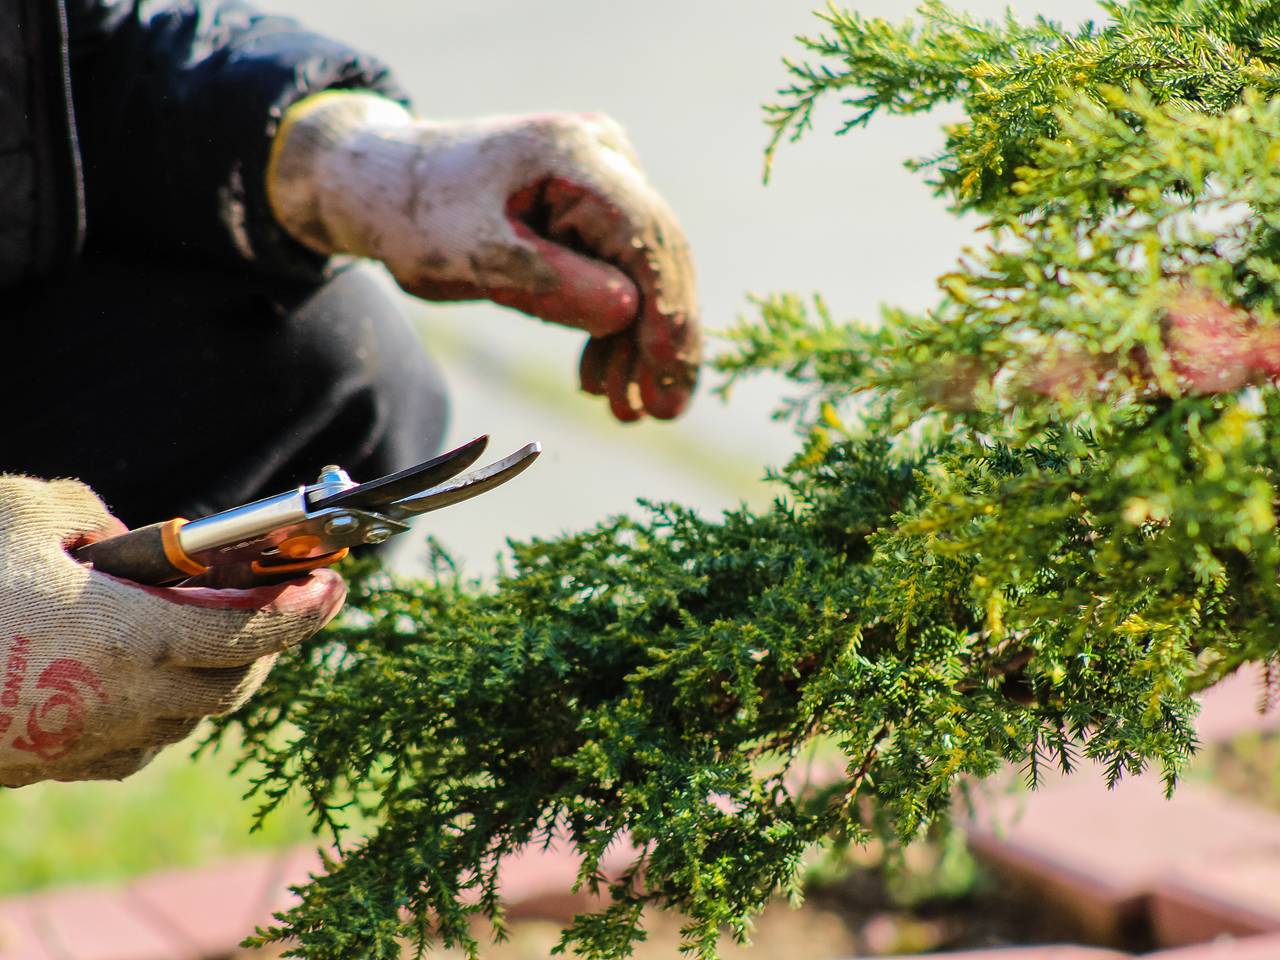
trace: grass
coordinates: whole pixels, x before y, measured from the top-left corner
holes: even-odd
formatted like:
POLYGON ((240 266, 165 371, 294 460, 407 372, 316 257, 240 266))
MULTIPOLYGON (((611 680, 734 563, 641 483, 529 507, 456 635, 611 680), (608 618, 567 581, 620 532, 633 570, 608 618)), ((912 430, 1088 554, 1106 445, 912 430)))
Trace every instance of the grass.
POLYGON ((270 817, 261 831, 250 833, 254 805, 242 799, 249 786, 249 773, 231 774, 233 751, 205 755, 193 760, 186 745, 168 748, 142 772, 121 782, 42 783, 15 790, 0 790, 0 821, 7 825, 0 840, 0 894, 13 894, 57 885, 120 881, 158 869, 206 863, 248 851, 282 848, 312 839, 303 804, 293 799, 270 817))
POLYGON ((1246 732, 1224 743, 1210 745, 1202 748, 1188 772, 1188 779, 1206 782, 1240 800, 1257 805, 1272 811, 1280 812, 1280 733, 1264 732, 1246 732))

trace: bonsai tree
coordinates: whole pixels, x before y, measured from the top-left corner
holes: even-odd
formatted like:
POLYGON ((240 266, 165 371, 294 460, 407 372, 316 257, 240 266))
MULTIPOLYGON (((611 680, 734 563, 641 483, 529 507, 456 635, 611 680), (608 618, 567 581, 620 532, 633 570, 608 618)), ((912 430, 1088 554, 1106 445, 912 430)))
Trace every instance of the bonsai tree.
POLYGON ((931 1, 899 25, 830 9, 769 114, 774 146, 805 133, 820 101, 840 98, 852 133, 881 115, 960 105, 936 155, 912 163, 956 209, 984 216, 986 245, 965 252, 927 313, 888 310, 876 323, 836 321, 821 302, 783 295, 759 301, 718 361, 727 385, 758 370, 781 370, 793 383, 800 452, 776 473, 773 505, 707 520, 676 504, 650 504, 575 535, 514 545, 510 569, 488 590, 470 583, 441 556, 428 582, 403 582, 365 568, 352 589, 354 613, 277 669, 271 690, 224 724, 264 771, 256 782, 264 816, 287 791, 305 791, 319 827, 335 831, 356 810, 372 822, 367 836, 344 844, 261 941, 295 938, 292 954, 316 960, 399 957, 402 939, 479 949, 473 919, 504 929, 496 882, 504 858, 560 836, 582 855, 579 884, 604 893, 600 908, 569 924, 560 947, 598 958, 628 955, 649 906, 681 911, 687 951, 712 958, 721 933, 744 939, 751 916, 778 894, 797 896, 806 852, 877 837, 904 843, 947 815, 958 785, 1018 764, 1033 783, 1044 768, 1101 763, 1109 780, 1155 767, 1172 790, 1195 744, 1195 693, 1249 662, 1272 663, 1280 640, 1276 490, 1280 460, 1280 323, 1280 104, 1280 5, 1270 0, 1119 0, 1101 4, 1099 21, 1068 29, 1046 20, 978 22, 931 1), (816 743, 831 744, 842 760, 818 787, 790 774, 816 743), (630 870, 606 878, 599 867, 607 850, 625 842, 636 852, 630 870))

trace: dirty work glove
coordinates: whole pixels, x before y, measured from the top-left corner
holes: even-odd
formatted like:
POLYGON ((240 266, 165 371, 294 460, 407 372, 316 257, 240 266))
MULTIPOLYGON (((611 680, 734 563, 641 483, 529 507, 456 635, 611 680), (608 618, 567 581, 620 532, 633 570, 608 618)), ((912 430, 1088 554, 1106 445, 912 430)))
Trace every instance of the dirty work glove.
POLYGON ((287 584, 249 590, 142 587, 92 570, 69 557, 68 549, 124 530, 87 486, 71 480, 48 481, 0 475, 0 785, 14 787, 42 780, 120 779, 143 767, 162 746, 186 738, 202 717, 235 710, 259 687, 280 651, 314 633, 337 612, 346 594, 342 579, 326 569, 287 584))
POLYGON ((346 253, 382 260, 405 291, 432 300, 487 299, 591 334, 579 368, 582 386, 587 392, 607 395, 614 415, 625 422, 647 415, 671 419, 686 407, 695 384, 700 349, 694 272, 685 238, 672 213, 646 180, 621 128, 599 115, 552 114, 442 122, 416 120, 398 104, 372 94, 330 91, 307 98, 286 112, 268 168, 268 195, 277 220, 302 244, 322 254, 346 253))

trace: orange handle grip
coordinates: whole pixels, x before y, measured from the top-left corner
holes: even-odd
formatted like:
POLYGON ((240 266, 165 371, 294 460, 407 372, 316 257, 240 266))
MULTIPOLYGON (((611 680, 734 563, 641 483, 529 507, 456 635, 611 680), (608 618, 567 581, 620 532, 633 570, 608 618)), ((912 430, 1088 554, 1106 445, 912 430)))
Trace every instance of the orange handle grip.
POLYGON ((259 560, 251 561, 250 568, 253 573, 260 576, 276 577, 301 573, 335 564, 347 556, 350 549, 345 547, 337 551, 300 561, 277 563, 265 563, 259 560))

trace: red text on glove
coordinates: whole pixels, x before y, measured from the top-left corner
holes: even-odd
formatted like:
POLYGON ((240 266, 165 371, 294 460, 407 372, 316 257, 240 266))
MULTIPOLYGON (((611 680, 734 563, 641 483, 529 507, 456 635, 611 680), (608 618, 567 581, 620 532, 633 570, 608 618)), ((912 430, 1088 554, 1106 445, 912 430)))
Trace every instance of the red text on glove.
POLYGON ((19 736, 12 745, 17 749, 33 753, 45 760, 55 760, 67 754, 84 731, 86 709, 85 696, 91 695, 103 702, 108 698, 97 675, 78 660, 62 658, 53 661, 43 670, 36 684, 37 690, 43 692, 43 698, 29 709, 24 736, 19 736))
MULTIPOLYGON (((25 678, 28 666, 27 652, 31 642, 21 635, 14 637, 4 666, 3 683, 0 687, 0 707, 11 709, 18 706, 23 682, 25 678)), ((13 715, 3 711, 0 715, 0 735, 8 730, 12 723, 13 715)))

